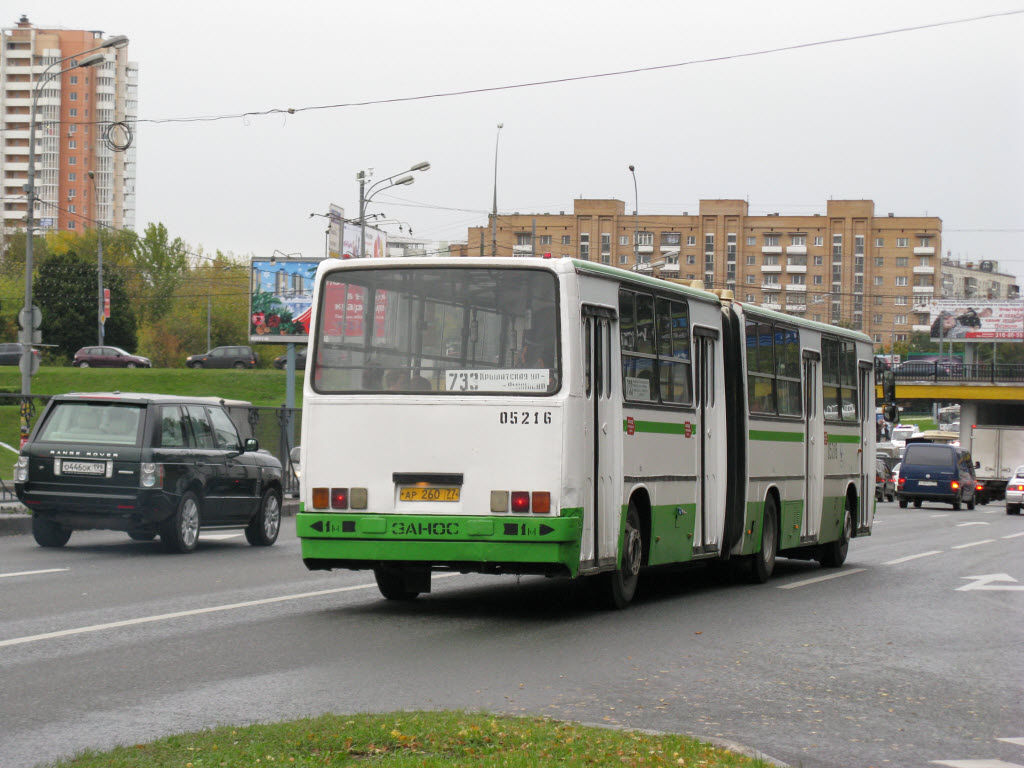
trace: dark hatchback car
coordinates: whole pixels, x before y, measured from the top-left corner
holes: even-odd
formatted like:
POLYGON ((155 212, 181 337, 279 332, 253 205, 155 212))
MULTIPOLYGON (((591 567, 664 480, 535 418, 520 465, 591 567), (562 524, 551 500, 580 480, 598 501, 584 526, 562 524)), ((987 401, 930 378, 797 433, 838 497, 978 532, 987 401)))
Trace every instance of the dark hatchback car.
POLYGON ((974 510, 976 499, 976 483, 974 467, 969 453, 952 445, 926 442, 916 442, 908 445, 901 464, 897 490, 899 506, 905 509, 911 501, 917 509, 926 501, 952 504, 954 510, 959 510, 962 503, 966 503, 968 509, 974 510))
MULTIPOLYGON (((306 363, 306 346, 296 346, 295 353, 295 364, 297 370, 305 369, 306 363)), ((274 367, 278 369, 285 369, 287 366, 287 354, 283 354, 275 358, 273 362, 274 367)))
POLYGON ((250 545, 269 546, 275 542, 280 528, 283 468, 276 458, 260 450, 256 439, 242 440, 225 407, 213 398, 184 398, 165 395, 109 392, 57 395, 47 404, 15 466, 15 488, 18 498, 31 510, 33 533, 38 544, 45 547, 63 547, 74 530, 99 529, 126 531, 133 540, 153 540, 158 534, 166 550, 184 553, 195 549, 201 528, 243 528, 250 545))
MULTIPOLYGON (((13 343, 4 343, 0 344, 0 365, 19 365, 25 346, 23 343, 11 342, 13 343)), ((39 350, 33 348, 32 353, 38 359, 40 355, 39 350)))
POLYGON ((258 363, 258 359, 253 349, 248 346, 221 346, 204 353, 189 356, 186 361, 186 366, 190 368, 234 368, 238 369, 255 368, 258 363))
POLYGON ((72 365, 80 368, 97 367, 147 368, 152 367, 151 359, 142 356, 134 355, 118 347, 112 346, 91 346, 79 349, 75 354, 72 361, 72 365))

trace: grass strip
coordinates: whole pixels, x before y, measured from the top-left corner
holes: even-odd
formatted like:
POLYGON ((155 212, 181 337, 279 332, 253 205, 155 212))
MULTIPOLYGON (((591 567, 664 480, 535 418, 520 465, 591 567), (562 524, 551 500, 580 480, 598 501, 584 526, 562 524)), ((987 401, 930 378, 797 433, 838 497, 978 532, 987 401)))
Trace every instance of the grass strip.
POLYGON ((450 768, 454 766, 507 766, 511 768, 620 766, 765 767, 766 762, 736 754, 681 735, 654 735, 632 731, 609 730, 535 717, 521 718, 454 711, 352 715, 329 715, 280 723, 218 728, 164 738, 152 743, 120 747, 108 752, 87 752, 53 765, 57 768, 263 768, 270 766, 393 766, 397 768, 450 768))

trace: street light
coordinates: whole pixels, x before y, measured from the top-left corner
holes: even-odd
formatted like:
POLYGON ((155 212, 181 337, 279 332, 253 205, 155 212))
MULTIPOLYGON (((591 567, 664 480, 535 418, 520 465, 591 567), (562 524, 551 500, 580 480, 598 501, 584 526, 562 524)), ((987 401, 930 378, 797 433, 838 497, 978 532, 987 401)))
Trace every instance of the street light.
POLYGON ((94 172, 90 170, 88 176, 93 188, 93 199, 94 209, 97 213, 95 220, 98 238, 98 315, 97 319, 98 325, 98 344, 102 346, 104 342, 105 318, 105 307, 103 287, 103 255, 102 224, 98 217, 98 200, 94 172))
POLYGON ((638 270, 639 266, 638 235, 639 230, 638 219, 638 200, 637 185, 634 165, 630 164, 628 167, 633 179, 634 184, 635 204, 634 217, 635 221, 634 234, 634 270, 638 270))
POLYGON ((494 185, 492 215, 492 257, 497 256, 497 245, 496 241, 497 221, 497 180, 498 152, 500 132, 503 127, 503 123, 498 123, 497 128, 495 146, 494 177, 494 185))
MULTIPOLYGON (((104 61, 105 57, 96 51, 111 48, 124 48, 128 43, 128 37, 120 35, 109 39, 99 46, 59 59, 45 68, 33 88, 34 92, 30 112, 27 178, 25 188, 27 203, 26 228, 26 272, 21 340, 24 344, 21 363, 22 375, 21 388, 24 395, 31 394, 32 363, 33 359, 31 346, 33 338, 34 313, 32 307, 32 287, 35 189, 35 148, 36 114, 38 101, 45 85, 52 79, 75 69, 91 67, 104 61), (71 66, 50 72, 52 68, 85 54, 93 54, 74 62, 71 66)), ((21 427, 22 440, 27 439, 29 414, 26 407, 22 412, 21 427)))
POLYGON ((425 161, 412 166, 406 171, 400 172, 376 182, 366 189, 367 171, 360 171, 356 177, 359 182, 360 188, 359 218, 360 230, 360 240, 358 250, 358 256, 364 256, 365 242, 365 232, 366 206, 375 194, 386 189, 396 186, 411 185, 415 180, 412 175, 401 176, 414 171, 426 171, 430 169, 430 163, 425 161))

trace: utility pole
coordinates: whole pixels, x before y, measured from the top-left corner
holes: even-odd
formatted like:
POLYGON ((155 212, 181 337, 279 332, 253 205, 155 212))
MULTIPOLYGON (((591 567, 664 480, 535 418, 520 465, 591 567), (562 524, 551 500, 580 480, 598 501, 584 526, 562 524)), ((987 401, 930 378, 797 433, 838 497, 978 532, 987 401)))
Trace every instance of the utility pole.
POLYGON ((492 215, 492 257, 497 256, 497 179, 498 157, 498 149, 500 136, 500 132, 503 127, 503 123, 498 123, 495 146, 494 175, 494 183, 492 215))

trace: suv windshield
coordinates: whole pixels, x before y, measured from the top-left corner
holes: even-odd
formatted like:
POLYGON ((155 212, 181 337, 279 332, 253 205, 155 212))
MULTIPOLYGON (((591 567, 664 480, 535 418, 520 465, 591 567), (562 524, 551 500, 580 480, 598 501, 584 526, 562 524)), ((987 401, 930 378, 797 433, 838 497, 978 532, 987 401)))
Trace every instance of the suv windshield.
POLYGON ((954 467, 955 451, 950 446, 926 444, 913 444, 908 446, 903 464, 906 466, 919 465, 946 467, 954 467))
POLYGON ((43 426, 36 440, 40 442, 73 443, 92 443, 106 445, 132 446, 136 444, 144 407, 139 405, 84 402, 61 402, 56 404, 43 426))
POLYGON ((314 332, 317 346, 313 372, 313 388, 326 393, 397 392, 401 393, 450 392, 469 394, 550 394, 558 390, 560 378, 557 312, 557 283, 553 273, 533 269, 420 267, 416 268, 340 270, 326 275, 320 293, 319 326, 314 332))

